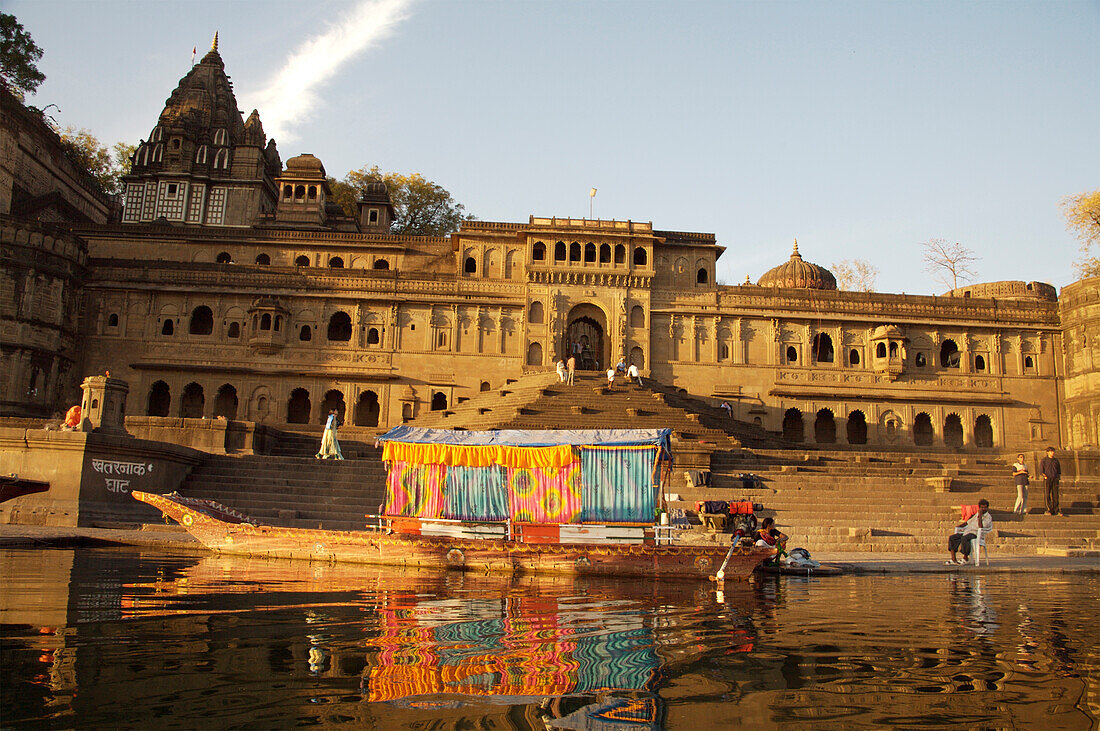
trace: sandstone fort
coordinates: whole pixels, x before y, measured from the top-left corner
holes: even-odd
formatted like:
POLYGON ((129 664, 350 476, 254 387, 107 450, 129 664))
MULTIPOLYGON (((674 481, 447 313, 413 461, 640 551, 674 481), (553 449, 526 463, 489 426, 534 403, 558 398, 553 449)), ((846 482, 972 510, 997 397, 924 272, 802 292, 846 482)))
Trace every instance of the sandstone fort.
MULTIPOLYGON (((526 383, 551 384, 556 358, 575 355, 581 371, 603 369, 623 358, 673 397, 684 394, 712 407, 725 400, 740 428, 777 448, 967 454, 1037 451, 1049 444, 1090 454, 1100 438, 1100 279, 1082 280, 1061 289, 1027 279, 977 284, 936 296, 839 291, 830 271, 814 263, 814 241, 793 242, 757 280, 730 286, 715 281, 718 258, 737 254, 709 233, 662 230, 658 222, 578 219, 535 214, 520 222, 467 221, 449 237, 391 235, 392 204, 384 184, 374 184, 351 217, 330 200, 323 161, 308 153, 283 160, 256 112, 242 113, 216 47, 182 78, 135 153, 121 204, 104 195, 63 156, 56 135, 14 98, 4 94, 0 156, 0 348, 0 412, 9 424, 52 418, 80 400, 83 377, 107 372, 129 385, 121 408, 132 433, 200 446, 204 420, 242 429, 315 427, 336 407, 351 429, 377 430, 405 422, 446 425, 452 415, 485 416, 497 401, 526 383)), ((233 451, 232 442, 218 442, 216 451, 233 451)), ((475 417, 456 425, 478 427, 475 417)))

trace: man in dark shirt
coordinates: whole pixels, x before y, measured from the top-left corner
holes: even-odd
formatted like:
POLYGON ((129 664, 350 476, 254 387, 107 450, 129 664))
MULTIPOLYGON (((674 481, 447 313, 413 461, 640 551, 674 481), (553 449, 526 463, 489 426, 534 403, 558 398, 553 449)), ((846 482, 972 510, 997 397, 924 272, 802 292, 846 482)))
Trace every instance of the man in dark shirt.
POLYGON ((1040 461, 1039 474, 1046 482, 1046 498, 1047 514, 1052 515, 1061 515, 1059 503, 1059 483, 1061 475, 1060 461, 1055 456, 1055 448, 1051 446, 1046 449, 1046 456, 1040 461))

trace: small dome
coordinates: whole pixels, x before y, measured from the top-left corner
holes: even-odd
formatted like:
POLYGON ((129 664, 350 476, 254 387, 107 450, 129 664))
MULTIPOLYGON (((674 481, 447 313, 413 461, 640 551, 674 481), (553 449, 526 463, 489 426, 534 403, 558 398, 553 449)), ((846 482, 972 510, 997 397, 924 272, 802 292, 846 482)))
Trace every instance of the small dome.
POLYGON ((369 195, 377 195, 388 194, 388 189, 385 183, 381 181, 371 181, 365 187, 364 192, 369 195))
POLYGON ((797 241, 795 239, 793 253, 788 261, 768 271, 759 278, 757 285, 762 286, 773 287, 836 290, 837 286, 834 275, 826 269, 810 262, 804 261, 798 251, 797 241))
POLYGON ((897 325, 879 325, 873 332, 871 338, 873 340, 885 339, 902 340, 906 339, 903 331, 897 325))
POLYGON ((317 170, 323 171, 323 166, 320 160, 315 156, 309 153, 305 153, 291 158, 286 161, 286 165, 287 169, 316 171, 317 170))

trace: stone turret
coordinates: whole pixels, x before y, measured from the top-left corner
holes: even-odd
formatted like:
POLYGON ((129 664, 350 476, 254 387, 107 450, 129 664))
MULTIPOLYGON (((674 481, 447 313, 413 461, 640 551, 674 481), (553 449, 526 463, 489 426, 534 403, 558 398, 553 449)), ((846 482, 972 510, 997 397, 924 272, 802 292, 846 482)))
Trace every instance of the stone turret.
POLYGON ((323 164, 316 156, 306 153, 287 160, 286 169, 277 180, 280 193, 275 221, 279 224, 292 224, 308 226, 323 226, 327 221, 326 202, 331 193, 323 164))
POLYGON ((141 141, 134 155, 131 175, 125 176, 126 200, 123 223, 138 223, 163 219, 171 223, 226 226, 252 226, 263 214, 274 210, 276 196, 274 178, 279 172, 278 153, 267 140, 257 110, 244 121, 218 49, 217 34, 210 50, 182 79, 166 101, 165 106, 147 140, 141 141))
POLYGON ((389 233, 394 217, 394 208, 385 182, 375 181, 367 184, 366 188, 357 203, 358 207, 358 218, 360 230, 364 233, 389 233))

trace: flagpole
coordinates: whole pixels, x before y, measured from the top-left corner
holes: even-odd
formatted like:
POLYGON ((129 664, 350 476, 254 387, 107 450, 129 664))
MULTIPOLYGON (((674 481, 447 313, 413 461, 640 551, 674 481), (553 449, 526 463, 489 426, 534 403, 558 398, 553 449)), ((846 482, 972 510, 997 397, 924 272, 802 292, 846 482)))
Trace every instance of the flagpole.
POLYGON ((590 212, 589 219, 594 221, 593 214, 593 204, 594 198, 597 192, 597 189, 593 187, 594 188, 590 188, 589 196, 590 198, 590 212))

